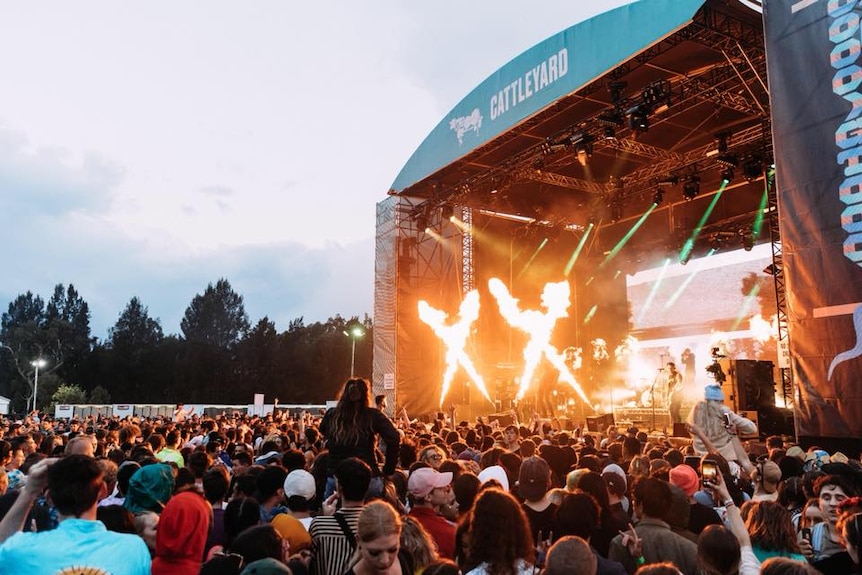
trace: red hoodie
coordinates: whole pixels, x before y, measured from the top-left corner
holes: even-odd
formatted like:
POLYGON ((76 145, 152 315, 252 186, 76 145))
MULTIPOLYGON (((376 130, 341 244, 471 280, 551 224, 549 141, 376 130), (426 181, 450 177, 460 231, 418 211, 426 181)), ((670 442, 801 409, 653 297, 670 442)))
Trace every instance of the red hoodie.
POLYGON ((198 575, 200 569, 213 509, 202 496, 191 490, 174 495, 168 502, 160 517, 156 538, 156 556, 152 563, 152 575, 198 575))

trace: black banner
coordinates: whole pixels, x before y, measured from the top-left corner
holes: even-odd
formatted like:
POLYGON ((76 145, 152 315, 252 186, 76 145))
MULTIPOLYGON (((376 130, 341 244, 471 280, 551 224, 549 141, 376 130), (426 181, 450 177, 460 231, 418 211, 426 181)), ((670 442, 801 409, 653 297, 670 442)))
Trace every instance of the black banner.
POLYGON ((862 4, 857 0, 770 0, 763 2, 780 220, 784 255, 791 358, 799 394, 797 409, 797 433, 809 437, 862 437, 862 268, 862 74, 862 4))

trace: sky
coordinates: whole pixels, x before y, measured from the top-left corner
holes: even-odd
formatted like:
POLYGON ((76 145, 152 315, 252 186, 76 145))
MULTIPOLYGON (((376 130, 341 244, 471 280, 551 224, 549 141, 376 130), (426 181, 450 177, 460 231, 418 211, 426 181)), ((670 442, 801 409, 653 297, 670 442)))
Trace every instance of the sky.
POLYGON ((515 0, 408 2, 206 1, 125 3, 93 0, 26 2, 0 0, 0 260, 0 312, 20 294, 31 291, 47 300, 57 283, 73 284, 90 307, 92 334, 103 341, 130 299, 137 295, 168 334, 180 334, 180 321, 191 300, 220 278, 227 278, 243 299, 252 324, 266 315, 281 332, 298 316, 307 323, 373 313, 375 208, 409 157, 435 125, 480 82, 515 56, 561 30, 630 0, 549 0, 529 5, 515 0))

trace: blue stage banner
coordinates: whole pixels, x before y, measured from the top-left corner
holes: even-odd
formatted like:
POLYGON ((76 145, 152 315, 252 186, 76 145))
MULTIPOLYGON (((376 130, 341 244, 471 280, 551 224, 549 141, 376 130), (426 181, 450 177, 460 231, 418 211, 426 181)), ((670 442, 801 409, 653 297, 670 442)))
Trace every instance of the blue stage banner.
POLYGON ((791 359, 798 388, 797 431, 800 436, 845 438, 862 436, 862 268, 862 68, 862 46, 860 42, 862 7, 857 0, 767 0, 763 3, 780 221, 784 257, 791 359))
POLYGON ((437 125, 404 166, 391 187, 392 192, 399 193, 516 126, 561 98, 574 92, 689 23, 705 0, 641 0, 596 16, 569 28, 526 51, 501 68, 472 91, 437 125))

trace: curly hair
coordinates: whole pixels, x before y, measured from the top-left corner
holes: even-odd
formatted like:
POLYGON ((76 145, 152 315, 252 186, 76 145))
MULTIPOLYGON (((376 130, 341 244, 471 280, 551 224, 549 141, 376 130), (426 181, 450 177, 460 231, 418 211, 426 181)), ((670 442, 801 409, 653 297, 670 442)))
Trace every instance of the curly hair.
POLYGON ((796 553, 800 552, 789 512, 777 502, 765 501, 756 501, 745 504, 748 508, 745 525, 751 539, 752 544, 756 545, 766 551, 780 551, 796 553))
POLYGON ((533 539, 527 518, 521 506, 513 496, 499 489, 491 488, 481 492, 475 502, 469 521, 470 528, 466 555, 468 568, 464 572, 486 562, 488 575, 513 575, 517 573, 519 560, 524 560, 532 564, 536 558, 533 539))
POLYGON ((371 423, 368 410, 371 404, 371 397, 368 382, 361 378, 354 378, 347 381, 339 397, 328 432, 328 438, 341 445, 355 445, 359 444, 364 433, 368 433, 371 423))

